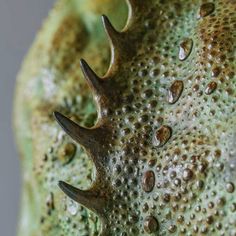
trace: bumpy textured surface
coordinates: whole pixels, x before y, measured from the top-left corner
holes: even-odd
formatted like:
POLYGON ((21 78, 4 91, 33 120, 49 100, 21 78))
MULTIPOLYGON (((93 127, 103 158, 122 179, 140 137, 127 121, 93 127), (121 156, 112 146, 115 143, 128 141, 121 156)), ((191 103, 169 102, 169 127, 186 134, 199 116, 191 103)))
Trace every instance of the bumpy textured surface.
POLYGON ((91 63, 93 70, 100 74, 105 73, 109 56, 109 49, 96 15, 103 13, 111 13, 111 21, 123 25, 127 17, 125 1, 97 0, 98 1, 63 0, 58 5, 50 17, 27 59, 18 82, 15 111, 17 136, 23 159, 24 181, 23 207, 20 225, 20 235, 112 235, 116 236, 135 235, 236 235, 236 114, 235 109, 236 77, 235 73, 236 59, 236 0, 201 1, 128 0, 130 11, 126 27, 120 33, 113 28, 107 17, 103 16, 103 22, 112 48, 111 65, 103 78, 96 75, 82 58, 91 63), (79 70, 79 64, 94 96, 98 110, 97 120, 94 125, 96 114, 91 97, 79 70), (72 141, 57 125, 52 114, 54 110, 56 119, 61 126, 76 142, 72 141), (70 197, 65 196, 56 185, 60 179, 59 187, 70 197))

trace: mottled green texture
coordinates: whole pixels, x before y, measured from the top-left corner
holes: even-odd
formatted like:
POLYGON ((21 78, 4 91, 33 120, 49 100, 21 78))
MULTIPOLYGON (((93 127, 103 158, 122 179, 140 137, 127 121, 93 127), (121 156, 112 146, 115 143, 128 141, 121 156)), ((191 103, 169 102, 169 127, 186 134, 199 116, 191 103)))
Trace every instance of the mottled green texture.
MULTIPOLYGON (((103 13, 107 14, 118 29, 125 25, 127 15, 125 2, 108 0, 86 1, 61 1, 50 16, 24 64, 18 83, 15 110, 15 121, 19 146, 21 150, 24 179, 23 209, 20 225, 20 235, 63 235, 67 236, 82 235, 122 236, 161 235, 236 235, 236 117, 235 111, 236 97, 235 55, 236 49, 236 0, 194 1, 129 0, 130 6, 129 22, 121 33, 116 32, 106 23, 106 28, 113 44, 112 63, 102 82, 104 89, 100 89, 95 98, 98 104, 98 118, 97 123, 94 104, 79 68, 79 59, 84 57, 98 75, 105 74, 108 67, 109 50, 98 15, 103 13), (97 192, 98 197, 91 205, 96 205, 95 213, 90 212, 68 198, 58 189, 57 183, 60 179, 80 189, 90 189, 91 193, 97 192), (78 132, 78 139, 84 144, 89 155, 85 154, 79 144, 75 144, 57 125, 52 115, 52 111, 59 111, 82 126, 92 127, 96 123, 93 129, 87 131, 87 138, 78 132), (91 160, 99 167, 96 171, 91 160), (91 134, 101 131, 101 136, 91 134), (91 141, 95 146, 85 146, 91 141)), ((74 200, 81 202, 79 194, 74 200)))
POLYGON ((22 199, 22 210, 19 225, 19 235, 26 236, 41 235, 45 236, 66 235, 94 235, 98 230, 99 224, 95 215, 66 198, 57 185, 60 179, 68 180, 80 185, 82 188, 86 188, 91 184, 93 167, 91 162, 80 146, 75 144, 77 150, 72 161, 68 163, 70 156, 64 154, 67 145, 73 143, 61 130, 53 117, 53 111, 57 110, 62 111, 69 115, 74 115, 75 120, 86 126, 92 126, 96 118, 96 109, 90 92, 79 67, 79 61, 82 57, 92 62, 99 73, 103 74, 107 69, 110 57, 110 50, 106 36, 101 23, 101 13, 107 14, 116 22, 119 29, 126 23, 127 13, 127 6, 124 1, 115 1, 99 0, 95 1, 61 0, 51 12, 26 59, 18 78, 15 102, 15 123, 17 139, 22 163, 22 171, 24 183, 22 199), (54 210, 47 202, 53 192, 54 204, 54 210), (77 209, 75 213, 70 214, 70 207, 77 209))

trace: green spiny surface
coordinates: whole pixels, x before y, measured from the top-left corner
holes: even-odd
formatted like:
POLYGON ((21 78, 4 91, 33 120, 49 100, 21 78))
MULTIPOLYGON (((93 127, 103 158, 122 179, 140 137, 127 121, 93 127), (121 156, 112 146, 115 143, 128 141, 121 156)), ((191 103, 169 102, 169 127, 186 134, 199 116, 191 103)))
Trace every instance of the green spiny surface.
POLYGON ((98 0, 94 1, 62 0, 56 6, 38 37, 24 65, 18 81, 15 106, 15 123, 22 160, 24 187, 19 235, 103 235, 123 236, 128 235, 236 235, 236 127, 235 109, 236 81, 235 71, 236 61, 236 0, 199 1, 128 0, 130 11, 127 25, 122 32, 115 31, 105 16, 103 20, 112 48, 111 62, 107 73, 109 57, 109 47, 98 16, 105 13, 118 29, 125 25, 127 17, 127 7, 124 1, 98 0), (80 58, 86 59, 97 73, 105 76, 100 78, 93 73, 84 61, 80 63, 94 95, 98 110, 97 121, 95 107, 89 90, 79 68, 80 58), (57 121, 76 142, 69 138, 56 123, 52 113, 57 110, 77 123, 77 125, 59 113, 55 113, 57 121), (60 179, 76 187, 60 182, 60 187, 69 197, 65 196, 56 185, 60 179))

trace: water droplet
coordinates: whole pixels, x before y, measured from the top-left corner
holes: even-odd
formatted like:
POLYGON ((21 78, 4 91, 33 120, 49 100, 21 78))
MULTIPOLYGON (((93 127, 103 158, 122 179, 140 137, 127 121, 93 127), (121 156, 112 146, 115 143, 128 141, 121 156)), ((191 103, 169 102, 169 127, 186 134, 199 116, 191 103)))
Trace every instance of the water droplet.
POLYGON ((205 17, 209 15, 214 11, 215 7, 216 6, 212 3, 205 3, 201 5, 199 13, 199 18, 201 17, 205 17))
POLYGON ((213 81, 211 82, 207 85, 207 86, 205 90, 205 93, 208 95, 212 94, 216 89, 217 87, 217 83, 213 81))
POLYGON ((154 140, 155 146, 160 147, 162 146, 170 139, 172 131, 170 127, 165 125, 163 126, 162 126, 156 131, 154 140))
POLYGON ((70 200, 69 201, 69 202, 67 206, 67 209, 69 213, 73 216, 75 216, 77 213, 79 209, 79 207, 78 203, 74 202, 76 201, 70 200))
POLYGON ((192 170, 188 169, 190 168, 185 168, 183 171, 183 179, 186 181, 190 180, 193 176, 193 174, 192 170))
POLYGON ((192 50, 193 44, 193 40, 189 38, 185 38, 180 44, 179 53, 179 60, 181 60, 182 61, 187 59, 190 54, 192 50))
POLYGON ((153 190, 155 183, 155 175, 153 171, 147 171, 143 176, 142 183, 142 187, 145 192, 151 192, 153 190))
POLYGON ((226 184, 226 188, 227 192, 232 193, 234 192, 235 188, 233 183, 231 182, 230 182, 226 184))
POLYGON ((159 227, 159 224, 156 218, 152 216, 147 216, 144 221, 144 230, 149 234, 151 234, 157 231, 159 227))
POLYGON ((171 86, 168 91, 167 100, 170 104, 173 104, 178 101, 178 100, 181 95, 183 90, 183 86, 184 86, 182 81, 178 80, 176 80, 171 86))

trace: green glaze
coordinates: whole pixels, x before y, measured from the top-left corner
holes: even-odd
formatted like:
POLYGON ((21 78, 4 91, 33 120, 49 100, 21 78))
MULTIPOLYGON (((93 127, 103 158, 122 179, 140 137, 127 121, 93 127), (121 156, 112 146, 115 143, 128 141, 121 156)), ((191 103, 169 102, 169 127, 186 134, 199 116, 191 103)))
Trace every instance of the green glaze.
POLYGON ((127 6, 124 1, 113 1, 102 0, 98 1, 60 0, 50 13, 35 41, 23 65, 17 80, 17 86, 15 98, 14 122, 16 129, 16 137, 20 152, 23 178, 24 182, 19 227, 19 235, 29 236, 44 235, 50 236, 61 235, 96 235, 99 229, 99 221, 95 215, 66 197, 58 187, 58 182, 61 178, 79 184, 82 188, 86 188, 90 185, 93 178, 93 166, 87 155, 82 149, 63 133, 53 117, 53 111, 58 110, 71 114, 76 114, 75 119, 85 126, 92 126, 96 119, 96 108, 89 89, 82 75, 78 61, 83 58, 94 63, 95 67, 102 76, 107 69, 110 58, 110 52, 109 43, 101 23, 101 13, 108 14, 120 29, 124 26, 127 16, 127 6), (73 143, 76 147, 76 154, 65 155, 66 145, 73 143), (50 194, 53 194, 55 209, 47 205, 50 194), (71 214, 70 207, 77 209, 71 214))
POLYGON ((23 181, 22 208, 19 225, 19 236, 73 236, 98 235, 102 236, 189 235, 236 236, 236 115, 235 109, 236 99, 236 4, 236 0, 193 1, 179 0, 128 0, 129 10, 124 0, 60 0, 50 14, 25 61, 17 81, 14 116, 16 135, 22 162, 23 181), (100 18, 101 14, 106 14, 114 25, 115 29, 103 18, 109 41, 105 35, 100 18), (86 75, 81 74, 80 58, 85 58, 97 75, 93 74, 85 64, 81 65, 86 75), (58 122, 66 132, 59 127, 53 115, 54 110, 58 122), (59 184, 65 195, 58 186, 58 181, 66 181, 59 184), (85 76, 91 88, 87 87, 85 76), (109 40, 112 49, 110 54, 109 40))

